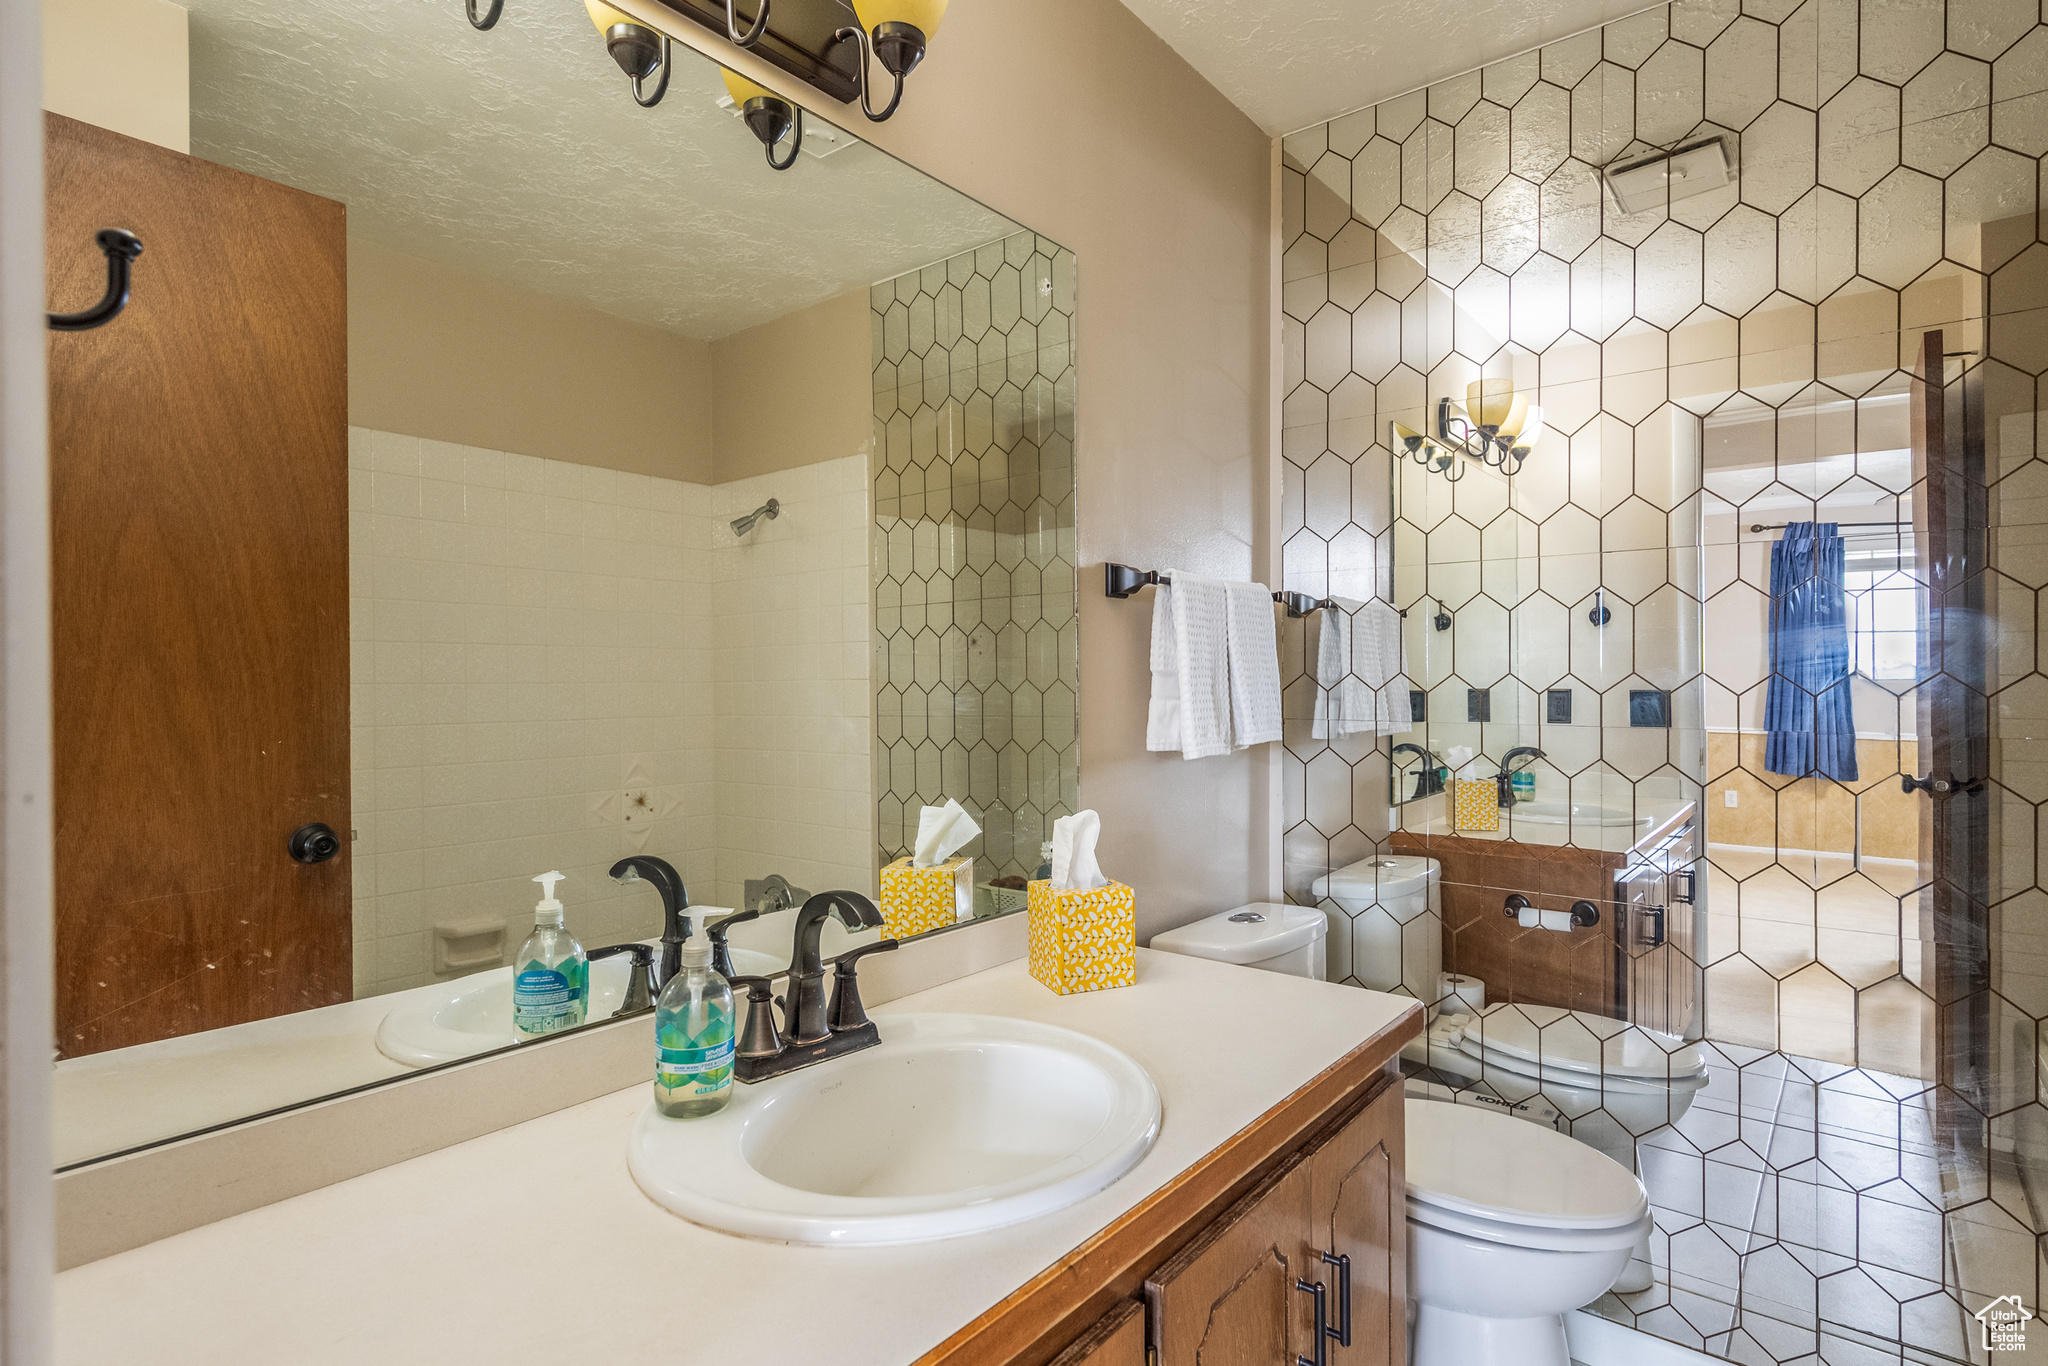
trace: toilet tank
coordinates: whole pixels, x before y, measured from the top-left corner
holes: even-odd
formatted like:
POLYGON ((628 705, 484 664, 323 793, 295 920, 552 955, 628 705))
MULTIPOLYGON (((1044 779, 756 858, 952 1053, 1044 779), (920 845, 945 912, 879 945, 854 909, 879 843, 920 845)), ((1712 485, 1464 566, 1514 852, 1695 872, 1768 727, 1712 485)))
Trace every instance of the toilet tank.
POLYGON ((1190 955, 1318 980, 1325 979, 1327 919, 1322 910, 1278 903, 1255 903, 1155 935, 1147 946, 1155 950, 1190 955))
POLYGON ((1433 1015, 1442 971, 1442 930, 1439 886, 1440 866, 1436 860, 1410 855, 1375 855, 1335 870, 1313 882, 1313 894, 1349 918, 1350 977, 1370 989, 1407 994, 1428 1003, 1433 1015))

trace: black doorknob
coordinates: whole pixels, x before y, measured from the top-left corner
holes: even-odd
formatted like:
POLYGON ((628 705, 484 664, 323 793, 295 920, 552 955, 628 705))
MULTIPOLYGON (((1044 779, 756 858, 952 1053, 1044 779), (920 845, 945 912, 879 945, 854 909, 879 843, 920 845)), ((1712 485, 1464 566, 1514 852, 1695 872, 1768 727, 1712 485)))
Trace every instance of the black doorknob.
POLYGON ((316 822, 302 826, 293 832, 288 843, 288 849, 293 859, 304 864, 319 864, 332 858, 340 851, 341 841, 332 828, 325 824, 316 822))

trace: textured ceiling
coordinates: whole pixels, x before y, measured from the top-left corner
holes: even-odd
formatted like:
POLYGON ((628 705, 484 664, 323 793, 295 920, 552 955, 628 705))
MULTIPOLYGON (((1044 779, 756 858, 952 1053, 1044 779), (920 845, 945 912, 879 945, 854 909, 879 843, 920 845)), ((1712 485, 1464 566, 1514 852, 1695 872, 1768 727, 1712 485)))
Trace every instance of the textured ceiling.
POLYGON ((1450 4, 1418 4, 1410 0, 1122 0, 1125 5, 1217 89, 1270 134, 1294 131, 1643 9, 1642 0, 1467 0, 1450 4))
POLYGON ((470 29, 460 0, 349 0, 345 4, 241 0, 186 0, 190 13, 193 153, 347 203, 351 233, 693 337, 711 340, 1005 235, 1014 224, 865 144, 775 173, 744 126, 715 103, 724 92, 717 66, 678 46, 673 85, 661 106, 640 110, 578 0, 508 0, 503 20, 488 34, 470 29))

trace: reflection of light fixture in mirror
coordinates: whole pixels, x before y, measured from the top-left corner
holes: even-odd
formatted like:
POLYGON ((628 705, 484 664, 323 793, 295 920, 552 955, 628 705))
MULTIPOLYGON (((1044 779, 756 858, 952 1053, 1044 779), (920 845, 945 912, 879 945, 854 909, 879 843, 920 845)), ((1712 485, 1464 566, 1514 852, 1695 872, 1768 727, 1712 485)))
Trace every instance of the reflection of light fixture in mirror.
POLYGON ((893 115, 902 97, 904 80, 921 61, 946 11, 948 0, 852 0, 860 27, 842 27, 834 33, 835 42, 854 38, 860 47, 857 75, 863 112, 871 121, 882 122, 893 115), (868 72, 872 55, 892 76, 895 85, 888 105, 878 113, 872 107, 868 72))
POLYGON ((604 36, 608 52, 630 80, 633 99, 643 107, 652 108, 660 102, 667 89, 671 70, 669 37, 635 21, 629 16, 601 0, 585 0, 587 11, 593 23, 604 36), (650 96, 645 90, 644 81, 658 69, 661 77, 650 96))
POLYGON ((764 34, 769 20, 770 8, 769 0, 761 0, 757 16, 751 28, 743 32, 737 23, 736 0, 725 0, 725 7, 728 35, 735 44, 743 48, 752 48, 764 34))
POLYGON ((492 28, 498 21, 502 14, 503 0, 489 0, 488 9, 480 15, 478 11, 477 0, 466 0, 466 8, 469 21, 475 29, 487 31, 492 28))
POLYGON ((803 136, 802 109, 764 87, 728 69, 721 69, 724 82, 745 123, 763 145, 768 163, 773 169, 786 170, 793 164, 802 148, 803 136), (776 160, 775 148, 786 137, 790 138, 790 147, 783 160, 776 160))
POLYGON ((1516 473, 1543 431, 1543 410, 1514 389, 1511 379, 1489 377, 1468 385, 1466 404, 1462 408, 1447 396, 1438 401, 1434 434, 1425 436, 1397 423, 1390 423, 1390 443, 1398 455, 1404 455, 1453 482, 1462 478, 1464 468, 1454 457, 1461 455, 1500 470, 1507 477, 1516 473))
POLYGON ((774 520, 779 516, 779 501, 771 496, 763 505, 752 512, 730 522, 736 537, 743 537, 751 531, 760 519, 774 520))

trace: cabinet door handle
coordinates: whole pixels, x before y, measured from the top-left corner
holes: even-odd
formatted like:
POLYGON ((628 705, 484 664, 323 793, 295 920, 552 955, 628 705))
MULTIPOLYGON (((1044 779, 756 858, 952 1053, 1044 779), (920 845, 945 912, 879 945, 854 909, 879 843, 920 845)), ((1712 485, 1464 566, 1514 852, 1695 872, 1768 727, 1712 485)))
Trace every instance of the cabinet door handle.
POLYGON ((1642 948, 1655 948, 1663 946, 1666 941, 1666 908, 1661 906, 1640 907, 1639 915, 1645 922, 1654 917, 1654 925, 1646 931, 1642 948))
POLYGON ((1338 1312, 1339 1326, 1333 1329, 1325 1328, 1326 1335, 1335 1338, 1340 1346, 1348 1348, 1352 1345, 1351 1265, 1348 1254, 1334 1254, 1324 1251, 1320 1255, 1323 1263, 1336 1269, 1338 1278, 1338 1312))
POLYGON ((1297 1354, 1295 1366, 1328 1366, 1327 1355, 1327 1339, 1332 1335, 1327 1322, 1327 1294, 1325 1285, 1322 1281, 1311 1282, 1303 1278, 1297 1278, 1296 1289, 1313 1295, 1314 1305, 1313 1357, 1297 1354))
POLYGON ((1672 873, 1673 879, 1683 879, 1683 893, 1681 894, 1674 889, 1673 899, 1681 904, 1690 905, 1694 903, 1696 890, 1696 874, 1694 869, 1686 868, 1672 873))

